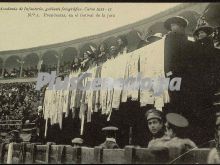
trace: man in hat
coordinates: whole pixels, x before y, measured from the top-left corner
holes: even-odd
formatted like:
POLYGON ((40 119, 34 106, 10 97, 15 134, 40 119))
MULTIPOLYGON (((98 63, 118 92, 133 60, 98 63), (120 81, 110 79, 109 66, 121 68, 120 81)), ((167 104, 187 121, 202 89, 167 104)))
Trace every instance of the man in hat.
POLYGON ((180 148, 181 151, 186 151, 188 150, 196 147, 196 144, 189 139, 185 138, 184 139, 183 131, 188 125, 189 124, 186 118, 176 113, 169 113, 166 115, 166 119, 167 121, 165 125, 166 127, 165 135, 163 137, 152 142, 148 145, 149 148, 154 147, 167 147, 167 148, 171 147, 175 147, 180 148))
POLYGON ((74 138, 72 141, 72 146, 75 147, 81 147, 83 144, 83 139, 81 138, 74 138))
POLYGON ((42 143, 44 143, 45 137, 44 139, 45 125, 46 123, 43 116, 43 110, 42 106, 39 106, 38 109, 38 114, 37 118, 32 122, 36 124, 36 128, 37 134, 39 138, 39 141, 42 143))
POLYGON ((178 66, 177 62, 179 62, 180 58, 183 53, 185 54, 185 45, 187 41, 187 37, 185 33, 185 28, 187 27, 188 23, 188 21, 184 18, 179 16, 175 16, 175 17, 168 18, 164 23, 165 28, 169 31, 171 31, 166 35, 165 42, 165 65, 165 73, 167 73, 170 71, 174 72, 174 73, 178 71, 177 64, 178 66))
POLYGON ((167 112, 173 112, 182 114, 185 113, 191 113, 190 97, 190 93, 193 89, 189 88, 192 82, 191 77, 191 67, 190 69, 193 53, 193 42, 188 40, 188 38, 185 32, 185 30, 188 25, 188 21, 184 18, 179 16, 175 16, 175 17, 168 18, 164 23, 165 28, 170 32, 166 35, 165 39, 164 54, 164 69, 165 73, 172 72, 172 75, 169 76, 170 79, 177 77, 179 77, 182 79, 181 83, 181 87, 180 91, 169 91, 170 101, 169 107, 166 108, 167 112))
POLYGON ((145 117, 146 117, 149 130, 152 135, 152 140, 149 142, 156 140, 154 139, 161 138, 163 135, 164 137, 164 124, 163 115, 161 111, 155 109, 151 109, 146 112, 145 117))
POLYGON ((216 120, 215 137, 216 147, 211 150, 208 156, 207 163, 210 164, 220 164, 220 151, 219 153, 220 149, 220 116, 217 116, 216 120))
POLYGON ((106 137, 106 141, 104 143, 100 144, 101 147, 105 149, 115 149, 119 148, 119 147, 116 141, 116 131, 118 131, 118 128, 117 127, 109 126, 110 127, 105 127, 101 130, 105 132, 106 137))
POLYGON ((187 27, 188 23, 188 21, 184 18, 180 16, 173 16, 175 17, 168 18, 164 23, 165 28, 170 31, 178 34, 185 34, 185 28, 187 27))

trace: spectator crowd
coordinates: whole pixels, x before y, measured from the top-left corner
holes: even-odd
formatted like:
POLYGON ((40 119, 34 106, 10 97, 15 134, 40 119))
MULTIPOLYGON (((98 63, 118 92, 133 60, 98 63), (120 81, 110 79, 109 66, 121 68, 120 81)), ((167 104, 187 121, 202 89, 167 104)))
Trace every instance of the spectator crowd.
MULTIPOLYGON (((22 74, 21 76, 25 78, 27 78, 36 77, 38 72, 37 66, 33 67, 35 66, 29 66, 31 67, 26 67, 22 69, 22 74)), ((3 78, 9 79, 10 78, 19 78, 20 76, 20 68, 14 68, 12 69, 4 69, 3 76, 3 78)), ((1 71, 0 73, 2 73, 2 68, 0 71, 1 71)))
POLYGON ((35 83, 11 83, 7 84, 0 84, 1 89, 0 92, 0 105, 1 103, 0 112, 0 120, 20 120, 24 118, 28 118, 35 113, 37 113, 37 109, 39 105, 41 102, 42 93, 39 92, 35 90, 35 83))

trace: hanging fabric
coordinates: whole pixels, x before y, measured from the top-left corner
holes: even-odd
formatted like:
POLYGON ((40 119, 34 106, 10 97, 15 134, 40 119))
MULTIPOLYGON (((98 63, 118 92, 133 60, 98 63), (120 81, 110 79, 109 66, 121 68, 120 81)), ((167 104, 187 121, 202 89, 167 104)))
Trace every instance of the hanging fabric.
MULTIPOLYGON (((127 74, 128 72, 128 77, 126 78, 131 79, 135 78, 134 79, 135 83, 128 83, 133 87, 131 88, 135 88, 136 80, 137 82, 138 68, 138 64, 140 56, 138 52, 137 54, 136 52, 137 51, 133 52, 127 55, 131 56, 130 57, 128 63, 128 68, 127 66, 128 71, 127 74)), ((138 90, 140 89, 128 89, 127 96, 127 97, 131 97, 131 100, 136 101, 138 100, 138 90)))
MULTIPOLYGON (((124 54, 118 56, 114 61, 114 66, 117 66, 117 72, 115 72, 112 76, 114 77, 111 77, 115 80, 119 79, 119 78, 124 81, 125 74, 128 61, 129 57, 128 54, 124 53, 124 54)), ((112 103, 112 108, 113 108, 117 110, 119 109, 120 104, 122 100, 122 96, 123 84, 121 89, 116 89, 114 88, 113 98, 112 103)))

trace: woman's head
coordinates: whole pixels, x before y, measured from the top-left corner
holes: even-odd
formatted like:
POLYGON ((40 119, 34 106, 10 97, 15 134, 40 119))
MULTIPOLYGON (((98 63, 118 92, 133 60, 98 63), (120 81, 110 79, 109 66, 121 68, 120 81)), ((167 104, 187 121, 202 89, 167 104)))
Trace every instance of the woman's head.
POLYGON ((202 26, 198 28, 197 28, 194 33, 193 36, 194 36, 196 40, 201 40, 210 36, 211 36, 211 33, 212 35, 214 31, 212 27, 208 26, 202 26))
POLYGON ((117 44, 119 47, 123 47, 127 46, 127 38, 126 40, 125 36, 120 36, 118 37, 117 38, 117 44))
POLYGON ((74 58, 74 63, 76 64, 80 62, 79 58, 77 57, 74 58))
POLYGON ((198 39, 202 39, 208 37, 208 34, 204 31, 202 30, 198 32, 198 39))
POLYGON ((105 52, 107 48, 105 47, 107 47, 106 44, 102 43, 99 47, 99 51, 101 52, 105 52))
POLYGON ((87 52, 84 52, 83 57, 85 59, 89 58, 89 56, 87 52))

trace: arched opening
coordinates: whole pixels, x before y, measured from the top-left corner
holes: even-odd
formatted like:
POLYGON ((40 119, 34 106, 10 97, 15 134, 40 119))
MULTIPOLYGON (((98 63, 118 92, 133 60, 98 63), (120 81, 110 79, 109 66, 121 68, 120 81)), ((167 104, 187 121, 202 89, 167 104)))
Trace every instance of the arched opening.
POLYGON ((10 56, 6 61, 5 64, 4 77, 8 78, 12 78, 19 77, 20 73, 20 70, 22 62, 20 58, 20 57, 13 55, 14 56, 10 56))
POLYGON ((136 30, 133 30, 131 31, 126 34, 127 42, 128 42, 127 47, 129 52, 131 52, 137 49, 140 42, 141 42, 141 39, 140 35, 141 37, 141 32, 140 32, 136 30))
POLYGON ((71 65, 75 57, 77 57, 77 52, 76 48, 70 47, 68 48, 66 48, 63 53, 63 55, 60 62, 60 71, 61 73, 70 71, 71 67, 71 65))
POLYGON ((95 43, 89 42, 91 43, 87 43, 83 45, 80 49, 80 57, 83 58, 84 51, 85 52, 89 51, 89 52, 94 55, 95 54, 97 53, 97 45, 95 43))
POLYGON ((117 38, 113 36, 111 37, 110 37, 104 40, 103 42, 106 46, 107 52, 109 57, 108 58, 112 57, 116 57, 118 53, 118 49, 117 38))
POLYGON ((37 67, 39 60, 39 58, 37 54, 35 53, 30 53, 32 54, 28 54, 24 59, 23 71, 23 75, 21 76, 28 77, 34 77, 36 76, 38 71, 37 67))
POLYGON ((57 67, 58 60, 56 56, 57 54, 57 52, 53 51, 47 51, 47 52, 43 54, 42 60, 43 60, 41 67, 41 72, 48 72, 50 73, 52 71, 56 71, 57 67))
POLYGON ((106 44, 108 50, 109 50, 111 46, 117 46, 117 41, 116 37, 110 37, 106 39, 102 42, 105 44, 106 44))

